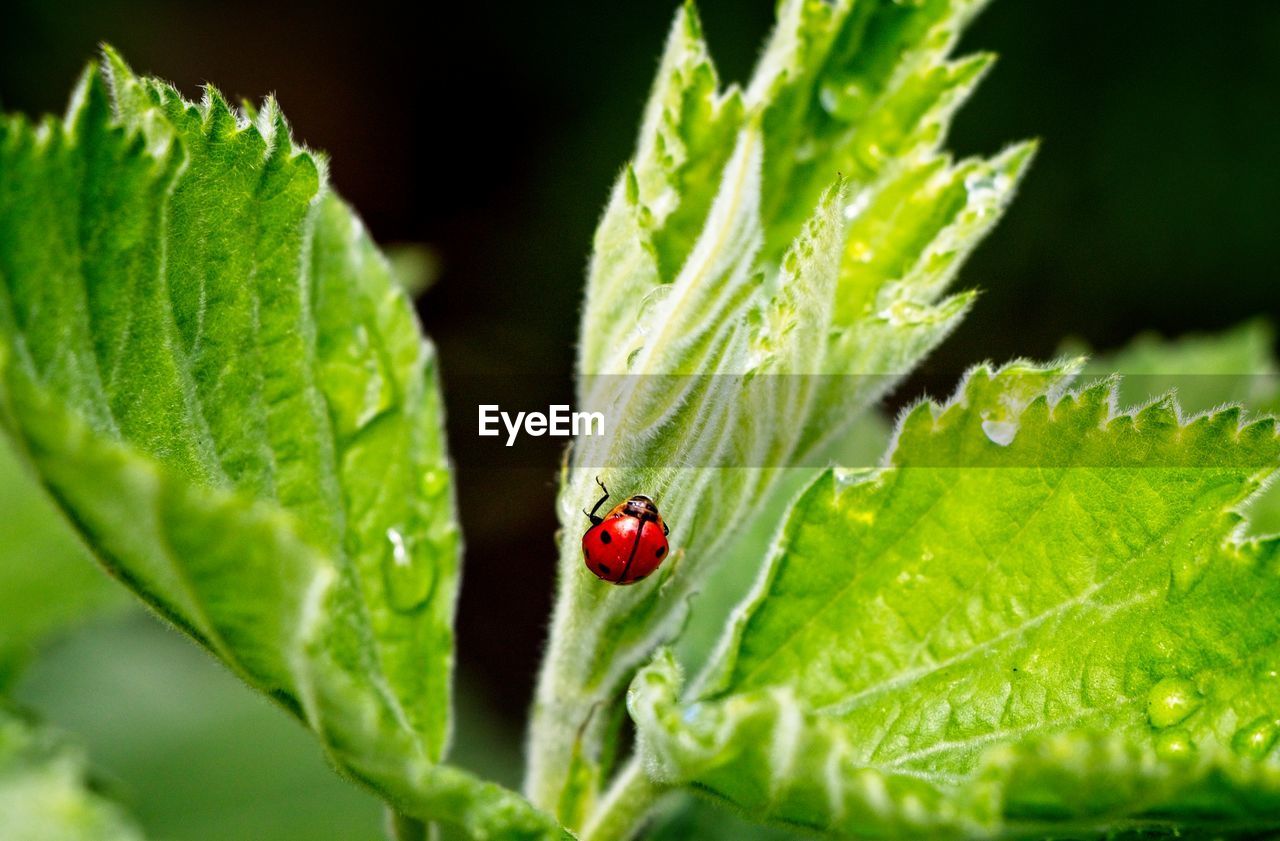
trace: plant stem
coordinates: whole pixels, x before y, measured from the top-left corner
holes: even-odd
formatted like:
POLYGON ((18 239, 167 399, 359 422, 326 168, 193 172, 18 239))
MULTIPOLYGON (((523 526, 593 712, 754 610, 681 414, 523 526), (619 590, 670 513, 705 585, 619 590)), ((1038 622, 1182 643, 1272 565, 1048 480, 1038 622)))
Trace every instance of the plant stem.
POLYGON ((406 816, 390 808, 387 813, 387 830, 391 841, 425 841, 429 837, 426 824, 414 818, 406 816))
POLYGON ((667 787, 649 780, 638 757, 633 755, 621 768, 585 822, 579 837, 583 841, 627 841, 640 830, 645 819, 657 803, 659 797, 667 791, 667 787))

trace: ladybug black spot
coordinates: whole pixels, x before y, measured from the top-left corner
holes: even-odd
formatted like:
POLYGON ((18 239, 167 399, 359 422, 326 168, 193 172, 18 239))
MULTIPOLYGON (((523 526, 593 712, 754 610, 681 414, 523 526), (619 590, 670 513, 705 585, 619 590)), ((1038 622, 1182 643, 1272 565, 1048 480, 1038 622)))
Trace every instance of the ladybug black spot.
POLYGON ((666 553, 667 547, 661 546, 655 551, 655 556, 658 558, 662 558, 665 553, 666 553))
POLYGON ((612 538, 609 532, 602 530, 600 534, 600 541, 604 544, 609 544, 612 542, 612 538))
POLYGON ((599 570, 606 575, 611 575, 611 569, 607 565, 602 563, 598 563, 599 570))

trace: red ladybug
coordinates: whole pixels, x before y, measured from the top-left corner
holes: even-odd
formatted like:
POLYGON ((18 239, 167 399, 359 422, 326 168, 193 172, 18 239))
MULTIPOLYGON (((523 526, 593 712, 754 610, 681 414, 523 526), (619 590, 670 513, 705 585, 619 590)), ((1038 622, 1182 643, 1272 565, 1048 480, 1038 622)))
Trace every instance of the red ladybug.
POLYGON ((604 493, 589 513, 584 510, 592 525, 583 535, 582 544, 586 566, 596 577, 621 585, 633 584, 647 577, 661 565, 670 550, 667 538, 669 531, 652 499, 643 495, 634 495, 615 507, 603 518, 595 514, 610 496, 606 486, 596 478, 604 493))

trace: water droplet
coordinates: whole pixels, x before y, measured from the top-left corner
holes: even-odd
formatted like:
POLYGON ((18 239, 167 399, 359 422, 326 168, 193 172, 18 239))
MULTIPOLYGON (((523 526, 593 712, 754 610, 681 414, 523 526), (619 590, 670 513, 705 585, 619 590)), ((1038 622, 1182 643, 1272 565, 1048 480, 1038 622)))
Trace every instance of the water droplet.
POLYGON ((936 320, 936 311, 930 307, 904 300, 899 300, 882 309, 877 313, 878 317, 887 321, 895 327, 914 326, 936 320))
POLYGON ((984 420, 981 425, 983 432, 990 441, 1002 447, 1011 445, 1019 430, 1019 424, 1015 421, 1006 421, 984 420))
POLYGON ((841 121, 851 121, 859 116, 865 109, 868 98, 866 92, 861 85, 854 81, 837 79, 823 83, 819 92, 819 101, 823 108, 832 116, 841 121))
POLYGON ((433 500, 441 496, 446 490, 448 486, 448 474, 444 469, 427 469, 423 474, 421 487, 423 498, 427 500, 433 500))
POLYGON ((656 286, 644 295, 640 303, 636 316, 637 324, 642 333, 650 326, 656 317, 655 313, 665 302, 672 292, 673 285, 669 283, 664 283, 656 286))
POLYGON ((990 203, 1007 193, 1010 185, 1010 178, 1002 172, 979 171, 969 174, 965 179, 964 184, 971 200, 978 202, 990 203))
POLYGON ((1149 694, 1147 710, 1150 723, 1155 727, 1161 729, 1171 727, 1182 722, 1194 712, 1202 704, 1202 699, 1194 684, 1187 679, 1173 677, 1162 680, 1153 686, 1149 694))
POLYGON ((1278 722, 1273 717, 1263 716, 1254 720, 1237 731, 1232 740, 1232 748, 1242 756, 1255 759, 1262 759, 1269 753, 1275 744, 1280 733, 1277 726, 1278 722))
POLYGON ((415 558, 408 540, 402 532, 395 528, 388 528, 386 534, 388 542, 382 566, 388 600, 394 610, 403 613, 412 613, 421 608, 429 599, 434 583, 434 571, 427 558, 415 558))
POLYGON ((869 467, 856 467, 852 468, 842 467, 836 467, 833 474, 839 489, 873 481, 883 473, 880 469, 869 467))
POLYGON ((1182 729, 1173 729, 1161 733, 1156 739, 1155 748, 1157 756, 1164 761, 1173 762, 1185 762, 1193 756, 1194 746, 1187 732, 1182 729))

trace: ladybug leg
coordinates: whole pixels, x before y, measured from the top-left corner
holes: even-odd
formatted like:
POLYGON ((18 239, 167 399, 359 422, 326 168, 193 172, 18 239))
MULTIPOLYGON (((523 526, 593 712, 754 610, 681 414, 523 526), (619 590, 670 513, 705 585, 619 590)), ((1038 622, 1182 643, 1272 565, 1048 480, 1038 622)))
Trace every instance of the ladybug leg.
POLYGON ((596 476, 596 483, 603 489, 604 494, 595 504, 590 512, 583 509, 584 512, 593 526, 598 525, 603 521, 603 517, 598 517, 596 513, 600 508, 609 498, 610 494, 603 482, 596 476))
POLYGON ((664 536, 669 536, 670 530, 668 526, 664 520, 663 525, 663 530, 664 536))

